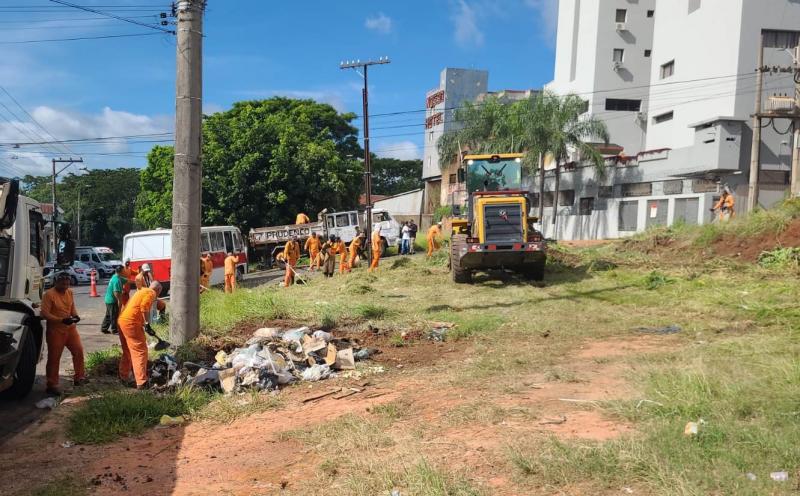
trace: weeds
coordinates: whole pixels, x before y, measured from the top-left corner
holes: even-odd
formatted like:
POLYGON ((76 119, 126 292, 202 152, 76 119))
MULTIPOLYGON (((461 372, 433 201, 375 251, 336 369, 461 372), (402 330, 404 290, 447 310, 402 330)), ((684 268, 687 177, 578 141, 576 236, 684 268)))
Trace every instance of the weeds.
POLYGON ((83 496, 89 494, 88 484, 84 481, 79 480, 71 475, 67 475, 55 480, 51 481, 27 494, 30 496, 83 496))
POLYGON ((217 290, 208 291, 201 295, 201 315, 202 329, 206 334, 215 335, 223 335, 232 327, 239 322, 253 318, 270 319, 290 318, 289 306, 282 295, 272 288, 261 288, 255 290, 243 289, 229 295, 217 290))
POLYGON ((386 307, 370 303, 363 303, 355 306, 354 311, 356 315, 362 319, 369 320, 380 320, 390 314, 390 310, 386 307))
POLYGON ((198 419, 225 424, 230 423, 238 419, 265 412, 266 411, 281 408, 284 404, 283 399, 279 396, 267 393, 262 393, 257 391, 253 391, 249 393, 241 395, 221 396, 208 404, 198 411, 196 415, 198 419))
POLYGON ((348 452, 373 450, 394 445, 394 441, 385 431, 386 421, 375 421, 363 418, 353 414, 348 414, 315 426, 309 429, 288 431, 281 434, 280 439, 294 439, 313 446, 317 451, 348 452))
POLYGON ((644 279, 644 285, 646 289, 651 290, 655 290, 663 286, 676 282, 664 274, 658 271, 651 271, 644 279))
POLYGON ((392 422, 411 415, 412 411, 412 404, 406 400, 398 400, 377 405, 369 409, 370 413, 388 420, 392 422))
POLYGON ((395 270, 393 269, 397 269, 407 267, 414 263, 411 259, 407 257, 401 257, 393 260, 389 268, 395 270))
POLYGON ((88 353, 86 357, 86 369, 88 374, 95 375, 107 375, 109 372, 116 373, 117 371, 119 360, 122 354, 121 348, 115 345, 110 348, 96 351, 88 353))
POLYGON ((780 248, 770 251, 766 251, 761 254, 758 259, 759 265, 766 268, 777 269, 781 269, 792 268, 797 269, 800 265, 800 248, 796 247, 790 247, 788 248, 780 248))

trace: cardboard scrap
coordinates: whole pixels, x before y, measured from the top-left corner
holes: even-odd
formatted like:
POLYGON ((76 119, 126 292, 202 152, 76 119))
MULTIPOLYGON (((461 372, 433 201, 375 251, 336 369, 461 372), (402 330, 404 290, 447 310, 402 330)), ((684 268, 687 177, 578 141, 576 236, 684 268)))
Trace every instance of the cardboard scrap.
POLYGON ((334 364, 334 368, 341 370, 355 370, 355 362, 352 348, 348 348, 337 352, 336 359, 334 364))
POLYGON ((219 378, 221 386, 224 392, 228 394, 232 393, 235 387, 236 383, 236 370, 232 368, 227 369, 219 370, 219 378))
POLYGON ((327 344, 323 339, 314 338, 304 334, 303 339, 303 352, 307 355, 312 353, 326 348, 327 344))
POLYGON ((335 364, 337 356, 337 348, 332 344, 327 344, 327 354, 325 359, 325 363, 329 366, 333 366, 335 364))
POLYGON ((319 399, 323 398, 330 395, 342 392, 344 388, 336 388, 330 390, 313 394, 303 399, 302 402, 305 403, 319 399))

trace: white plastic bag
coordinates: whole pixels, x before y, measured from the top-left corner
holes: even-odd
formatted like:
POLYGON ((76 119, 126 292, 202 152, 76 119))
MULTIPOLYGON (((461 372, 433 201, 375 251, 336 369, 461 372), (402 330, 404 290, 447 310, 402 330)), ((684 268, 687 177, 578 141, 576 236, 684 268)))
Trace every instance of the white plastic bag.
POLYGON ((329 377, 331 372, 329 366, 325 364, 316 364, 303 371, 301 376, 304 381, 318 381, 329 377))

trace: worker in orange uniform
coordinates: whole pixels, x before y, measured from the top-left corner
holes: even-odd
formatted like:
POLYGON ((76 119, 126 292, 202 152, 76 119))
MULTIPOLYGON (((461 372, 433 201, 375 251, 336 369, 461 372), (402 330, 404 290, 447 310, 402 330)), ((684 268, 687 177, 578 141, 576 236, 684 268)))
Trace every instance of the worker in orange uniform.
POLYGON ((382 255, 383 243, 380 232, 380 227, 376 227, 372 234, 371 238, 372 260, 369 268, 369 272, 372 272, 377 269, 381 255, 382 255))
POLYGON ((363 234, 359 233, 351 242, 349 248, 348 271, 352 270, 355 266, 357 256, 360 249, 363 244, 363 234))
POLYGON ((130 293, 131 289, 135 286, 135 279, 138 273, 136 270, 131 268, 130 265, 131 264, 130 259, 127 259, 120 275, 123 278, 127 281, 123 286, 122 297, 121 299, 123 306, 127 303, 130 297, 130 293))
POLYGON ((210 253, 206 253, 201 256, 200 265, 201 272, 200 273, 200 291, 201 293, 210 288, 210 280, 213 270, 213 262, 210 253))
POLYGON ((73 292, 70 288, 70 275, 66 272, 61 272, 57 276, 53 287, 44 293, 41 303, 41 315, 46 321, 46 340, 48 352, 46 367, 46 392, 51 395, 61 396, 59 385, 59 366, 64 347, 69 350, 72 356, 74 373, 74 383, 77 387, 86 381, 85 372, 84 352, 76 324, 80 320, 74 304, 73 292))
POLYGON ((313 271, 315 267, 318 269, 320 268, 321 261, 319 256, 321 247, 321 241, 316 232, 312 232, 310 237, 306 241, 305 245, 305 249, 309 254, 310 261, 310 265, 309 270, 313 271))
POLYGON ((727 187, 723 191, 722 195, 718 201, 710 211, 713 212, 719 209, 719 220, 724 221, 731 220, 735 215, 735 199, 727 187))
POLYGON ((135 278, 135 286, 137 290, 148 287, 153 282, 152 276, 152 272, 151 268, 149 264, 145 263, 140 268, 139 272, 135 278))
POLYGON ((293 239, 287 242, 284 249, 284 254, 286 266, 286 270, 284 282, 284 286, 288 287, 294 283, 295 268, 300 256, 300 247, 298 237, 294 235, 293 239))
POLYGON ((295 224, 306 224, 310 222, 310 218, 304 213, 302 212, 297 214, 295 224))
POLYGON ((340 254, 340 275, 350 271, 350 268, 348 264, 348 253, 347 248, 345 243, 338 235, 335 239, 336 253, 340 254))
POLYGON ((233 252, 229 252, 224 261, 224 268, 225 290, 226 293, 233 293, 236 288, 236 267, 239 261, 238 256, 233 255, 233 252))
POLYGON ((162 289, 161 284, 157 281, 151 283, 149 287, 138 289, 122 312, 118 320, 120 329, 119 336, 123 354, 119 363, 119 376, 121 380, 127 382, 132 370, 134 375, 137 390, 145 389, 148 379, 148 350, 145 333, 155 334, 150 326, 151 310, 162 289))
POLYGON ((427 257, 429 258, 433 255, 434 251, 438 251, 441 247, 442 227, 442 223, 438 222, 429 229, 427 235, 427 257))

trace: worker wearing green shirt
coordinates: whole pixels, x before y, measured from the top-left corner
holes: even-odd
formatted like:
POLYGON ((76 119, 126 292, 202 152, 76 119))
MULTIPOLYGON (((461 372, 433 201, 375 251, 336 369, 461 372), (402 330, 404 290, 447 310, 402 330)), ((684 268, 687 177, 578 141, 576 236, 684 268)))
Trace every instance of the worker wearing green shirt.
POLYGON ((109 333, 118 334, 118 327, 117 320, 122 308, 122 295, 124 285, 128 283, 127 279, 121 276, 123 266, 118 266, 108 284, 105 296, 106 313, 101 325, 101 332, 107 334, 109 333))

